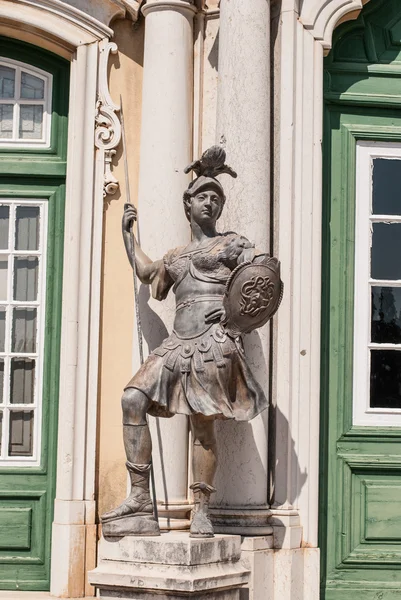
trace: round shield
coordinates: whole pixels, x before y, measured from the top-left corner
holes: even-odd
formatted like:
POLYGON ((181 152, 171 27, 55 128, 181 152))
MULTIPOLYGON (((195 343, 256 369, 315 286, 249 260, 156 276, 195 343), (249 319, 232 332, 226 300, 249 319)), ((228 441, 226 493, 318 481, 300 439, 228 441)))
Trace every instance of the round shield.
POLYGON ((233 271, 227 284, 223 302, 223 306, 225 310, 225 317, 223 323, 227 332, 231 335, 236 336, 249 332, 264 325, 276 312, 282 299, 283 285, 280 279, 280 264, 277 259, 268 257, 263 263, 244 263, 240 265, 233 271))

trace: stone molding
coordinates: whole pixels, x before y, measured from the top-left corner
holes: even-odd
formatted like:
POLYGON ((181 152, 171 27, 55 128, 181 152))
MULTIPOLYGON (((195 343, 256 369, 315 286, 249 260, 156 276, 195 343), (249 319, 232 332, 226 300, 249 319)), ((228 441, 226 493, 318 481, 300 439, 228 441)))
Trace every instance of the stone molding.
POLYGON ((10 20, 36 29, 43 34, 59 38, 73 47, 76 47, 84 43, 90 43, 112 36, 113 32, 108 26, 92 16, 60 0, 0 0, 0 19, 10 20))
POLYGON ((112 159, 116 152, 116 148, 120 142, 121 138, 121 125, 120 120, 117 114, 120 110, 120 106, 115 103, 111 97, 108 84, 108 63, 110 54, 116 54, 118 50, 117 45, 113 42, 107 42, 103 48, 100 48, 99 63, 98 97, 96 102, 95 131, 95 146, 104 153, 104 168, 103 197, 113 194, 119 189, 119 183, 111 171, 112 159))
POLYGON ((333 31, 341 19, 346 20, 356 18, 363 7, 369 0, 306 0, 303 5, 300 16, 300 21, 303 25, 305 29, 309 30, 315 39, 321 42, 326 52, 331 48, 333 31))
POLYGON ((144 0, 122 0, 122 4, 123 4, 127 12, 131 17, 134 22, 136 22, 140 16, 141 5, 142 6, 144 2, 144 0))
POLYGON ((151 12, 159 11, 174 10, 183 13, 188 13, 192 15, 196 13, 197 9, 192 2, 192 0, 148 0, 142 8, 142 13, 145 17, 151 12))

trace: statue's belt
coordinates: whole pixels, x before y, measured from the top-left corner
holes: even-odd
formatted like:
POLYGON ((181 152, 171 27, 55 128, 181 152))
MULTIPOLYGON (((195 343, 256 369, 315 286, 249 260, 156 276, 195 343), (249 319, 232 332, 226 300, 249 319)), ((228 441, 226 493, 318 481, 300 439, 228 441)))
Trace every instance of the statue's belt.
POLYGON ((176 311, 177 311, 190 306, 195 303, 201 302, 218 301, 222 302, 223 298, 223 295, 203 295, 198 297, 189 299, 179 303, 176 306, 176 311))
POLYGON ((201 372, 205 370, 205 363, 210 362, 215 362, 216 366, 221 368, 226 366, 225 358, 238 351, 243 352, 240 339, 235 340, 228 336, 222 328, 220 324, 214 324, 208 330, 197 337, 189 339, 182 339, 175 332, 163 342, 161 346, 154 350, 153 354, 162 357, 164 366, 171 371, 173 371, 178 360, 182 374, 191 372, 191 364, 193 361, 193 366, 196 372, 201 372))

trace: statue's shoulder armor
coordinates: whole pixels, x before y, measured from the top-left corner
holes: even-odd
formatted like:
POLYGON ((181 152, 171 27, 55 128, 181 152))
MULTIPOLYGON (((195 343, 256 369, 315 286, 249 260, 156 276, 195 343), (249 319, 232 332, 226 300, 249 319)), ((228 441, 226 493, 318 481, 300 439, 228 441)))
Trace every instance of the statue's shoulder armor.
POLYGON ((168 268, 171 264, 173 262, 178 258, 183 251, 185 247, 184 246, 181 246, 171 249, 164 255, 163 259, 165 267, 168 268))

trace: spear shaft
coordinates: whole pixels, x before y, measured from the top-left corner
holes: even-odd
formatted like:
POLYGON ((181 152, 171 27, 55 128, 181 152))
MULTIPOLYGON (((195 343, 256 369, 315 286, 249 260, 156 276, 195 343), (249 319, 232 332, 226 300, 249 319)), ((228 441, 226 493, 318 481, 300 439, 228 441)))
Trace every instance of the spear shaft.
MULTIPOLYGON (((130 233, 130 237, 131 253, 133 261, 133 277, 134 289, 135 311, 137 329, 140 365, 144 364, 143 339, 139 306, 138 281, 137 274, 136 261, 135 244, 133 231, 131 228, 130 233)), ((125 178, 125 183, 126 199, 128 204, 131 204, 130 189, 129 180, 128 161, 126 146, 125 128, 122 97, 120 95, 120 110, 121 124, 122 140, 124 164, 125 178)), ((157 522, 158 520, 158 515, 153 462, 151 459, 150 473, 152 489, 154 515, 157 522)))

